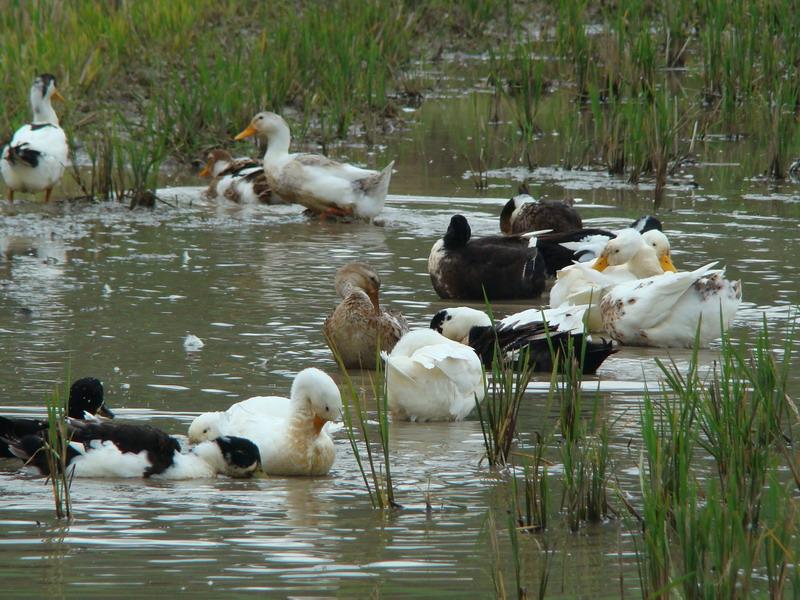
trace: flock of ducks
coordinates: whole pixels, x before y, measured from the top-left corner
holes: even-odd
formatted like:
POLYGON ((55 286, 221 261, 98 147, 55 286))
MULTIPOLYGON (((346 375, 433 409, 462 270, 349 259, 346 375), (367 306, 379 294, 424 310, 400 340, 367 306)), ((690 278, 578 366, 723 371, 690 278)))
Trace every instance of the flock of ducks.
MULTIPOLYGON (((486 387, 485 374, 498 351, 515 361, 525 349, 535 370, 552 371, 555 357, 566 353, 567 347, 584 348, 583 373, 594 373, 622 344, 690 348, 698 338, 703 347, 723 333, 733 319, 741 300, 741 283, 728 281, 713 262, 693 271, 678 271, 671 260, 671 246, 657 218, 645 216, 619 231, 585 228, 576 208, 565 202, 536 202, 525 188, 500 211, 500 234, 475 237, 465 216, 453 215, 443 238, 434 243, 427 262, 433 288, 442 299, 477 301, 538 299, 549 291, 549 308, 531 308, 496 320, 486 312, 466 306, 446 308, 433 315, 427 328, 411 329, 403 314, 380 305, 380 276, 362 261, 346 264, 337 271, 333 285, 341 301, 323 323, 323 336, 341 368, 375 369, 385 362, 387 402, 395 418, 418 422, 461 420, 483 399, 486 387)), ((333 423, 342 416, 342 397, 332 377, 316 368, 306 368, 295 376, 289 397, 259 396, 239 402, 224 411, 201 414, 191 423, 186 437, 170 435, 149 425, 117 423, 105 408, 101 382, 90 378, 76 381, 71 388, 65 427, 69 435, 67 461, 73 475, 87 477, 155 477, 178 479, 224 475, 242 478, 260 470, 269 475, 325 475, 334 463, 333 423)), ((375 172, 312 154, 290 153, 290 129, 280 115, 261 111, 235 139, 257 136, 268 145, 263 160, 233 158, 226 150, 211 151, 201 175, 211 178, 207 195, 242 203, 297 202, 319 216, 373 219, 382 211, 394 164, 375 172)), ((1 151, 0 164, 12 200, 14 191, 45 191, 47 200, 67 161, 66 140, 50 102, 58 96, 53 75, 39 75, 30 90, 34 122, 21 128, 1 151)), ((0 417, 0 457, 21 459, 48 475, 50 467, 41 451, 48 441, 46 421, 0 417)))

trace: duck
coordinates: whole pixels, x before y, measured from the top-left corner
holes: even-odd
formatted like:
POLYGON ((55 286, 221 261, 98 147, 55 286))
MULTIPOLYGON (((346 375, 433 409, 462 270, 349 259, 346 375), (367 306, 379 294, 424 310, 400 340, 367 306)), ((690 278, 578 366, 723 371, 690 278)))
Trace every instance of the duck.
MULTIPOLYGON (((258 469, 260 462, 259 450, 252 441, 232 436, 224 436, 183 449, 178 439, 151 425, 107 422, 92 422, 68 418, 67 425, 68 441, 66 462, 68 477, 105 478, 150 478, 178 480, 208 478, 221 474, 237 478, 249 477, 258 469)), ((46 476, 51 474, 45 450, 46 440, 42 435, 30 435, 14 440, 5 439, 14 454, 46 476)))
POLYGON ((666 271, 677 271, 671 260, 669 241, 663 233, 657 230, 651 230, 642 235, 632 229, 622 230, 614 239, 608 242, 595 260, 588 263, 576 263, 559 271, 556 282, 550 291, 550 307, 555 308, 560 306, 590 304, 590 308, 587 312, 587 324, 590 331, 603 331, 603 326, 598 308, 600 300, 607 291, 619 283, 662 274, 666 271))
POLYGON ((50 200, 53 187, 60 181, 68 161, 69 150, 65 133, 59 124, 58 118, 52 106, 51 100, 64 100, 56 87, 55 75, 44 73, 36 76, 30 89, 30 102, 33 114, 32 122, 19 128, 0 152, 0 171, 7 187, 8 202, 13 202, 15 192, 45 193, 45 203, 50 200))
POLYGON ((646 215, 633 222, 626 228, 615 232, 597 228, 584 228, 562 233, 548 232, 536 234, 536 246, 545 261, 547 276, 554 277, 558 271, 576 262, 588 262, 593 260, 600 254, 607 243, 621 232, 630 229, 637 231, 641 234, 654 230, 663 231, 663 227, 659 219, 651 215, 646 215))
POLYGON ((531 195, 525 182, 519 188, 519 193, 508 201, 503 207, 500 217, 500 228, 502 233, 507 235, 520 234, 534 231, 549 230, 555 233, 563 233, 581 229, 583 226, 581 217, 571 203, 559 201, 536 201, 531 195))
POLYGON ((536 298, 544 291, 546 283, 545 265, 536 248, 536 239, 530 234, 515 236, 488 236, 480 238, 471 238, 471 229, 467 220, 463 215, 457 214, 451 218, 447 231, 443 238, 434 243, 428 259, 428 270, 434 289, 441 299, 485 300, 522 299, 536 298))
POLYGON ((735 316, 742 299, 741 280, 731 281, 724 278, 724 269, 714 271, 715 261, 693 271, 681 272, 667 272, 662 275, 619 284, 606 293, 600 302, 600 310, 604 327, 611 337, 623 345, 647 346, 661 348, 693 348, 697 339, 699 346, 705 348, 728 329, 735 316))
POLYGON ((295 378, 291 387, 290 398, 274 396, 257 396, 232 405, 225 411, 204 413, 195 418, 188 430, 189 442, 199 443, 219 437, 232 435, 249 439, 257 445, 260 452, 262 470, 268 475, 295 476, 315 476, 326 475, 334 464, 335 456, 334 443, 324 425, 339 418, 342 413, 342 401, 339 389, 331 377, 319 369, 311 367, 300 371, 295 378))
POLYGON ((380 307, 378 294, 381 283, 379 276, 369 265, 361 262, 351 262, 341 267, 337 272, 335 278, 335 288, 342 301, 326 319, 323 326, 323 331, 327 344, 344 368, 358 368, 375 369, 380 350, 391 351, 397 342, 409 329, 406 319, 400 312, 380 307))
POLYGON ((301 204, 312 211, 323 216, 343 217, 352 216, 370 221, 382 211, 391 179, 394 160, 381 171, 374 171, 335 161, 321 155, 304 153, 289 153, 291 139, 289 126, 281 116, 271 112, 259 112, 247 127, 234 138, 240 140, 255 135, 267 140, 268 145, 263 160, 264 173, 271 190, 285 201, 301 204))
MULTIPOLYGON (((524 348, 528 351, 527 363, 534 372, 553 372, 553 352, 559 352, 565 357, 571 339, 576 356, 580 356, 584 343, 583 316, 589 306, 553 309, 531 309, 511 315, 505 319, 494 322, 486 312, 468 307, 456 307, 439 310, 431 320, 430 327, 450 339, 472 347, 480 358, 485 368, 491 369, 495 358, 495 346, 499 348, 501 357, 511 355, 516 359, 524 348)), ((587 336, 585 343, 585 352, 581 367, 583 374, 594 374, 607 358, 618 351, 610 341, 593 341, 587 336)), ((519 366, 519 361, 515 360, 515 366, 519 366)))
MULTIPOLYGON (((105 403, 103 386, 99 379, 92 377, 85 377, 74 381, 71 385, 66 408, 66 416, 76 420, 85 419, 89 420, 96 415, 110 419, 114 419, 114 414, 105 403)), ((48 420, 28 418, 0 417, 0 436, 13 439, 35 434, 47 430, 48 426, 48 420)), ((0 458, 12 458, 15 456, 6 443, 0 443, 0 458)))
POLYGON ((263 166, 260 160, 248 158, 233 158, 229 152, 223 149, 216 149, 209 152, 204 168, 200 171, 199 176, 212 178, 205 193, 207 198, 212 199, 224 198, 239 204, 272 204, 278 201, 272 194, 264 174, 263 166))
POLYGON ((384 351, 381 355, 385 362, 387 405, 396 419, 420 422, 435 421, 459 421, 464 419, 483 398, 485 393, 483 371, 480 359, 472 348, 450 339, 431 329, 415 329, 404 335, 390 353, 384 351))

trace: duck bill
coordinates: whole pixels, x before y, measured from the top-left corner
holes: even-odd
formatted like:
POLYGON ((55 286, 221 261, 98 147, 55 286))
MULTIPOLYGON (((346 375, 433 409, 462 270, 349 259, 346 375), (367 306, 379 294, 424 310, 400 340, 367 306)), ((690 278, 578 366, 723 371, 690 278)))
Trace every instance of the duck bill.
POLYGON ((104 404, 102 404, 97 411, 97 415, 110 419, 113 419, 115 416, 113 412, 104 404))
POLYGON ((659 261, 662 268, 665 272, 677 272, 677 269, 672 262, 669 254, 665 254, 660 257, 659 261))
POLYGON ((234 140, 238 141, 252 136, 256 134, 257 130, 251 124, 245 129, 241 132, 235 136, 234 140))
POLYGON ((368 296, 373 306, 375 313, 380 313, 380 308, 378 294, 377 290, 373 290, 368 292, 368 296))
POLYGON ((592 268, 601 272, 608 268, 609 264, 607 257, 605 255, 601 255, 601 256, 597 258, 592 268))
POLYGON ((211 164, 209 163, 204 166, 204 168, 198 173, 199 177, 204 177, 202 178, 210 177, 211 175, 211 164))
POLYGON ((64 98, 56 88, 53 88, 52 94, 51 95, 51 99, 56 100, 58 100, 64 102, 65 100, 64 98))
POLYGON ((314 429, 318 436, 323 429, 325 422, 326 421, 317 415, 315 415, 313 421, 314 429))

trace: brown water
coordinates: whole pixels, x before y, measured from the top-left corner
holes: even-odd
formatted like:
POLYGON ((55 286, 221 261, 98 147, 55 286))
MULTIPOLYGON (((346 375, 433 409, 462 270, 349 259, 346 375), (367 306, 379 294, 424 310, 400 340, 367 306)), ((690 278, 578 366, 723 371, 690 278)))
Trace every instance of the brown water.
MULTIPOLYGON (((339 377, 321 334, 321 324, 336 302, 331 277, 342 263, 359 258, 373 264, 383 277, 383 302, 403 310, 413 324, 424 327, 435 312, 447 305, 433 293, 426 270, 428 251, 456 211, 468 215, 475 234, 497 233, 499 210, 524 172, 498 159, 488 192, 475 192, 462 149, 474 123, 476 102, 470 96, 428 101, 372 155, 359 146, 335 148, 333 154, 375 165, 398 159, 383 225, 322 223, 304 218, 297 207, 243 209, 210 206, 199 200, 199 188, 168 188, 162 195, 178 208, 161 205, 153 212, 132 212, 117 206, 15 204, 3 207, 0 222, 0 413, 40 415, 45 395, 68 379, 91 374, 104 380, 108 401, 122 419, 149 422, 182 434, 193 416, 257 394, 287 393, 294 373, 313 364, 339 377), (185 352, 182 339, 191 332, 206 343, 200 352, 185 352)), ((0 463, 0 570, 3 590, 15 596, 141 594, 165 595, 185 589, 198 596, 257 590, 292 596, 478 597, 492 594, 490 545, 483 528, 488 507, 506 507, 507 487, 483 465, 480 425, 472 417, 462 424, 391 424, 392 464, 402 510, 387 514, 372 510, 345 436, 337 434, 337 461, 329 477, 314 479, 213 480, 174 483, 145 481, 76 481, 72 489, 76 520, 65 526, 54 521, 50 491, 41 478, 20 473, 13 462, 0 463)), ((773 188, 742 177, 741 148, 710 141, 707 156, 721 151, 720 166, 700 166, 684 173, 668 189, 661 215, 678 265, 686 270, 716 259, 744 283, 744 303, 734 324, 735 336, 756 333, 765 314, 771 331, 786 333, 792 305, 797 305, 800 198, 794 185, 773 188)), ((548 538, 555 551, 548 593, 555 596, 618 596, 620 588, 638 590, 632 527, 619 519, 570 534, 557 522, 548 538)), ((668 356, 664 350, 625 348, 606 362, 587 387, 600 386, 606 419, 612 424, 612 462, 623 492, 638 498, 639 412, 645 378, 653 384, 659 375, 653 358, 668 356)), ((600 173, 543 167, 529 174, 538 197, 574 197, 588 225, 618 227, 652 210, 651 186, 634 187, 600 173)), ((558 416, 546 407, 546 376, 534 383, 519 420, 523 444, 558 416)), ((530 585, 534 587, 543 561, 537 538, 525 536, 522 543, 530 585)), ((558 165, 560 139, 545 135, 537 149, 542 164, 558 165)), ((497 532, 505 566, 511 567, 502 509, 497 532)), ((674 350, 668 354, 685 367, 690 353, 674 350)), ((519 303, 496 306, 499 315, 528 306, 519 303)), ((701 354, 706 365, 715 359, 714 348, 701 354)), ((478 93, 477 105, 485 106, 489 98, 478 93)))

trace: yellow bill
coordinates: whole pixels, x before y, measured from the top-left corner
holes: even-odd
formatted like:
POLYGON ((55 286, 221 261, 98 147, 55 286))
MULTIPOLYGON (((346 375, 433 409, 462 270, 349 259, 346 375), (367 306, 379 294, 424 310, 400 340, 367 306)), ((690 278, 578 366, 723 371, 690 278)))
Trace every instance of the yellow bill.
POLYGON ((601 256, 597 258, 592 268, 601 272, 608 268, 609 264, 607 257, 605 255, 601 255, 601 256))
POLYGON ((256 134, 257 130, 252 125, 248 125, 248 127, 233 138, 238 141, 252 136, 256 134))
POLYGON ((668 252, 660 257, 659 261, 662 268, 666 273, 668 271, 673 272, 677 272, 677 269, 672 262, 668 252))
POLYGON ((53 90, 51 96, 52 99, 61 101, 65 101, 65 99, 64 98, 56 88, 53 88, 53 90))
POLYGON ((199 177, 210 177, 211 175, 211 167, 210 163, 207 163, 204 167, 199 173, 199 177))

